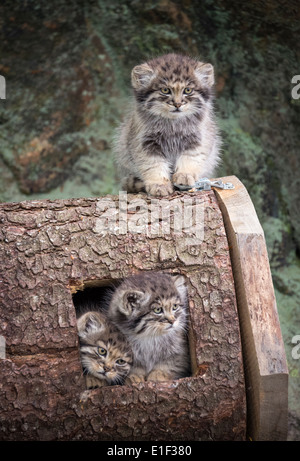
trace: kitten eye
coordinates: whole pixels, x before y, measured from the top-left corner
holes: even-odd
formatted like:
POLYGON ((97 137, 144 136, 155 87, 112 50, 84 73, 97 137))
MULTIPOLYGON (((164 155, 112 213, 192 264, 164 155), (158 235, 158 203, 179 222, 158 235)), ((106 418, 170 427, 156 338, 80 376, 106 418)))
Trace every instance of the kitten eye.
POLYGON ((172 306, 172 310, 175 311, 179 308, 179 305, 175 304, 172 306))
POLYGON ((165 87, 162 87, 160 91, 164 94, 170 94, 170 92, 171 92, 169 88, 165 87))
POLYGON ((189 87, 186 87, 184 90, 184 94, 191 94, 193 91, 193 89, 189 87))
POLYGON ((116 362, 116 364, 121 365, 125 365, 126 363, 126 361, 122 359, 117 359, 116 362))
POLYGON ((103 347, 98 347, 97 351, 100 356, 105 356, 107 352, 106 349, 102 348, 103 347))
POLYGON ((160 314, 162 311, 162 307, 157 306, 157 308, 156 306, 153 310, 155 314, 160 314))

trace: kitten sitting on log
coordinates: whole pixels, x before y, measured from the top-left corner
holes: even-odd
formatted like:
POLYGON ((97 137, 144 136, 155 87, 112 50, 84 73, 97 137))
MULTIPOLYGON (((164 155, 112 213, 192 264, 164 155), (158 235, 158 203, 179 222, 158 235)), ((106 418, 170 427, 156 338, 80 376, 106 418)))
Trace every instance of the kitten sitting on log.
POLYGON ((174 184, 192 185, 201 177, 212 177, 220 155, 220 139, 214 117, 212 91, 214 80, 214 70, 212 65, 197 61, 189 57, 173 54, 167 54, 134 67, 132 71, 132 85, 134 93, 133 105, 120 129, 115 144, 115 153, 123 188, 129 192, 145 191, 152 196, 165 196, 172 193, 174 184))

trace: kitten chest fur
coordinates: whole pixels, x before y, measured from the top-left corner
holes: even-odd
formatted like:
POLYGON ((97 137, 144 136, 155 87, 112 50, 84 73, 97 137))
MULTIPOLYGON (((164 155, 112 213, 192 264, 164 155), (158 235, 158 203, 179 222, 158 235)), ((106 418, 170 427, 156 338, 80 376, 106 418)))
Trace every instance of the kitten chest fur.
POLYGON ((145 149, 148 154, 159 155, 163 156, 174 166, 177 157, 183 152, 189 149, 194 149, 201 145, 202 134, 200 129, 196 130, 194 126, 199 124, 197 118, 193 117, 185 118, 186 119, 173 120, 154 118, 151 121, 147 120, 146 123, 141 123, 139 139, 140 146, 145 149))
POLYGON ((158 363, 167 362, 174 357, 182 356, 185 345, 185 342, 183 338, 179 337, 178 333, 174 335, 173 333, 167 334, 160 337, 149 337, 136 339, 135 337, 129 338, 134 354, 134 366, 143 366, 148 374, 158 363))

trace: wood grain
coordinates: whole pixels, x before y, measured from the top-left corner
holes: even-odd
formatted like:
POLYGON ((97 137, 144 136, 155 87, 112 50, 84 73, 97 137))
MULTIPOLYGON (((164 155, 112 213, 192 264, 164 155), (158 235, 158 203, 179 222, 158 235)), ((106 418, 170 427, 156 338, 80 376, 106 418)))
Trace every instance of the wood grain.
POLYGON ((247 407, 248 417, 247 424, 248 436, 254 440, 285 440, 287 435, 288 381, 288 373, 284 345, 281 332, 265 240, 263 230, 260 224, 252 202, 243 184, 235 176, 221 178, 225 182, 232 182, 235 186, 234 190, 215 190, 223 216, 229 245, 236 289, 242 339, 247 391, 247 407))

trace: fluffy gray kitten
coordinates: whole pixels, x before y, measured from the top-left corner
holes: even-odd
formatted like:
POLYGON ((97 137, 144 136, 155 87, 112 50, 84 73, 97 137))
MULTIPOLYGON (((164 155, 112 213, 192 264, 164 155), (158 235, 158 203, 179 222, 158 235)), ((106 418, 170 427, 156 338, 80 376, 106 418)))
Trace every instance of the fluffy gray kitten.
POLYGON ((132 107, 120 129, 115 142, 115 154, 123 189, 129 192, 138 192, 144 190, 153 196, 164 196, 173 192, 173 184, 194 185, 195 181, 201 177, 212 177, 220 155, 220 139, 214 116, 212 90, 214 82, 214 70, 212 65, 195 60, 189 57, 175 54, 168 54, 148 61, 133 68, 131 78, 134 95, 132 107))
POLYGON ((123 384, 131 368, 132 362, 132 353, 130 345, 124 336, 107 318, 105 314, 96 310, 92 310, 84 313, 77 319, 78 334, 80 339, 80 349, 82 365, 86 379, 87 388, 100 387, 107 385, 119 384, 123 384))
POLYGON ((110 302, 108 313, 109 318, 114 322, 127 338, 132 348, 133 354, 133 366, 130 372, 129 377, 132 382, 137 382, 147 380, 163 381, 181 378, 189 374, 190 365, 187 336, 187 322, 188 318, 187 303, 187 292, 184 276, 173 276, 163 273, 151 272, 149 273, 142 273, 127 278, 115 291, 110 302))

